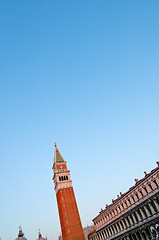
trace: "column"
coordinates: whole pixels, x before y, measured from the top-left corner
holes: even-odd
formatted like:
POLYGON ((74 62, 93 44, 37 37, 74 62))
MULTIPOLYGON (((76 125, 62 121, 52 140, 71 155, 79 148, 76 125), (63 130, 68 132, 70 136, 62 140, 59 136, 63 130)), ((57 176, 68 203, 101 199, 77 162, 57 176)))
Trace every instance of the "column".
POLYGON ((119 223, 120 231, 124 230, 123 229, 123 228, 120 221, 117 223, 119 223))
POLYGON ((103 230, 101 233, 102 239, 105 239, 105 234, 103 230))
POLYGON ((120 205, 121 211, 125 210, 124 209, 120 203, 120 205))
POLYGON ((156 213, 151 203, 152 202, 148 203, 149 206, 151 210, 153 216, 155 213, 156 213))
POLYGON ((125 204, 126 205, 127 204, 126 208, 128 205, 128 207, 131 206, 130 202, 127 200, 125 204))
POLYGON ((148 217, 152 216, 151 215, 148 210, 146 206, 144 206, 145 211, 148 217))
POLYGON ((138 194, 137 192, 139 199, 140 199, 144 198, 143 197, 140 191, 138 191, 138 194))
POLYGON ((115 225, 117 229, 118 234, 120 231, 120 230, 117 223, 115 225))
POLYGON ((103 240, 103 233, 102 235, 101 231, 99 235, 102 240, 103 240))
POLYGON ((152 181, 150 182, 152 183, 150 183, 153 189, 153 190, 157 188, 156 184, 152 181))
POLYGON ((114 209, 116 215, 118 215, 118 210, 116 209, 118 208, 114 209))
POLYGON ((109 214, 106 216, 108 221, 110 220, 109 214))
POLYGON ((132 215, 135 225, 137 222, 135 217, 133 212, 132 215))
POLYGON ((108 226, 108 231, 110 237, 112 235, 110 230, 108 226))
POLYGON ((128 216, 131 226, 133 225, 133 222, 129 214, 128 216))
POLYGON ((130 225, 128 222, 128 221, 126 217, 124 218, 127 226, 128 228, 130 225))
POLYGON ((135 211, 136 214, 139 221, 143 221, 142 220, 138 212, 139 211, 135 211))
POLYGON ((125 230, 127 228, 124 221, 123 222, 123 218, 121 221, 124 227, 125 230))
POLYGON ((101 238, 99 232, 97 236, 98 238, 98 240, 102 239, 101 238))
POLYGON ((138 199, 135 193, 134 196, 135 203, 136 201, 137 203, 138 199))
POLYGON ((111 212, 111 216, 113 219, 114 215, 113 211, 111 211, 111 212))
POLYGON ((107 238, 108 237, 107 232, 108 231, 104 230, 105 238, 107 238))
POLYGON ((104 236, 102 231, 100 234, 102 239, 103 240, 104 240, 104 236))
POLYGON ((114 234, 113 227, 111 226, 110 225, 110 229, 112 233, 113 236, 114 234))
POLYGON ((102 231, 104 238, 105 239, 106 239, 106 235, 104 230, 102 231))
POLYGON ((157 211, 159 211, 159 205, 156 198, 153 200, 153 201, 156 207, 157 211))
POLYGON ((107 230, 106 229, 105 231, 106 239, 108 236, 107 230))
POLYGON ((144 213, 141 207, 139 210, 142 216, 143 220, 146 218, 144 213))
POLYGON ((116 235, 117 231, 115 227, 115 225, 112 226, 116 235))
POLYGON ((127 207, 126 202, 123 202, 123 205, 125 205, 125 209, 129 207, 128 206, 127 207))
POLYGON ((106 229, 107 238, 108 237, 110 236, 108 229, 106 229))
POLYGON ((144 197, 145 196, 149 194, 146 192, 148 192, 147 188, 142 188, 143 192, 144 197))

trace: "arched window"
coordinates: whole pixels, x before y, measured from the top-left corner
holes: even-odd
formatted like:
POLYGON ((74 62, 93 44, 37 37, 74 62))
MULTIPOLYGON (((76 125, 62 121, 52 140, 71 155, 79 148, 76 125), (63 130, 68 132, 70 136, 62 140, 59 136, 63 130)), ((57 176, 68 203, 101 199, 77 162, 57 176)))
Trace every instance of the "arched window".
POLYGON ((137 222, 139 222, 139 220, 137 216, 136 212, 134 212, 134 215, 137 222))
POLYGON ((66 180, 68 180, 68 176, 66 174, 66 180))
POLYGON ((61 178, 62 182, 64 180, 62 175, 61 178))
POLYGON ((131 197, 135 203, 135 201, 134 196, 132 195, 131 197))
POLYGON ((110 235, 108 229, 106 229, 106 231, 109 238, 110 235))
POLYGON ((149 205, 149 204, 146 206, 150 214, 152 215, 152 211, 149 205))
POLYGON ((147 194, 148 194, 148 192, 146 187, 145 185, 144 189, 147 194))
POLYGON ((147 217, 148 217, 144 207, 143 206, 142 210, 146 218, 147 217))
POLYGON ((152 184, 147 185, 149 186, 152 191, 153 191, 153 189, 151 185, 152 184))
POLYGON ((117 222, 117 225, 119 229, 120 232, 121 230, 121 228, 119 222, 117 222))
POLYGON ((128 207, 127 201, 123 202, 125 203, 126 207, 128 207))
POLYGON ((129 215, 133 223, 134 224, 135 224, 134 217, 133 219, 132 214, 129 215))
POLYGON ((124 228, 124 226, 122 221, 120 221, 120 223, 122 227, 123 230, 124 228))
POLYGON ((142 196, 143 198, 144 196, 142 190, 140 189, 139 191, 142 196))
POLYGON ((155 202, 151 202, 152 205, 156 213, 157 211, 158 213, 158 211, 155 204, 153 203, 155 202))
POLYGON ((114 224, 114 229, 115 227, 116 232, 118 232, 118 230, 116 226, 116 224, 114 224))
POLYGON ((59 175, 59 181, 61 181, 61 177, 59 175))
POLYGON ((113 235, 113 232, 111 227, 109 227, 109 232, 110 230, 111 235, 113 235))
POLYGON ((157 180, 153 180, 153 181, 156 185, 158 188, 158 185, 156 181, 157 180))
POLYGON ((66 177, 64 175, 64 180, 66 180, 66 177))
POLYGON ((143 218, 140 210, 136 210, 139 215, 141 219, 143 218))
POLYGON ((128 217, 126 217, 126 219, 129 225, 131 226, 131 225, 130 221, 128 217))
POLYGON ((136 196, 139 201, 139 197, 137 193, 135 193, 136 196))
POLYGON ((123 217, 123 221, 126 227, 128 227, 128 226, 124 218, 123 217))

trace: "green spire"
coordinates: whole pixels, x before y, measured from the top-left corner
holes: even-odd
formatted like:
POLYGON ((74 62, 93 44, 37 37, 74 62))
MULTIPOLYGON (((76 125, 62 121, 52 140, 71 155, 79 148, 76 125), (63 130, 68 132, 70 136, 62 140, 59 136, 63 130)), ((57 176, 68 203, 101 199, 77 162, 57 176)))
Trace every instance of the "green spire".
POLYGON ((58 149, 56 147, 56 162, 63 162, 64 161, 58 149))
POLYGON ((54 162, 64 162, 64 160, 56 145, 55 143, 55 149, 54 162))

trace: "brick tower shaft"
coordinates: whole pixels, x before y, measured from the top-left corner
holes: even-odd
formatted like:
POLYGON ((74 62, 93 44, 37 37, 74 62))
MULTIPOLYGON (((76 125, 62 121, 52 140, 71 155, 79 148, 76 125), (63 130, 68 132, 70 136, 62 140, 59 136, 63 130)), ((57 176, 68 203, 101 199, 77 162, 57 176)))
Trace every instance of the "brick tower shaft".
POLYGON ((55 151, 53 168, 54 176, 53 178, 55 186, 56 195, 58 208, 61 227, 62 235, 63 240, 85 240, 84 234, 82 226, 78 209, 75 197, 69 170, 67 168, 66 162, 63 158, 56 145, 55 143, 55 151))

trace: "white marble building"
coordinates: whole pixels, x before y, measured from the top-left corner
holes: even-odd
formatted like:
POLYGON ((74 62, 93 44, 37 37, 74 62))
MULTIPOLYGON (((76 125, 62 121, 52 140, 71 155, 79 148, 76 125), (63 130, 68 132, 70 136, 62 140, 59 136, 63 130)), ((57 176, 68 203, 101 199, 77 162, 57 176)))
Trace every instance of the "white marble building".
POLYGON ((129 240, 139 240, 158 239, 159 229, 159 162, 156 162, 158 166, 149 173, 144 172, 146 176, 140 180, 135 179, 135 185, 133 186, 124 194, 120 193, 115 200, 112 200, 112 204, 106 206, 104 210, 101 209, 100 213, 93 219, 95 230, 89 234, 88 239, 91 240, 103 240, 105 239, 110 240, 114 239, 129 240))

